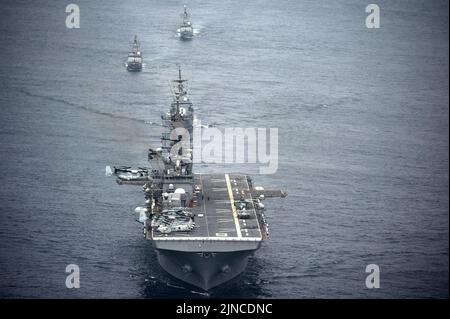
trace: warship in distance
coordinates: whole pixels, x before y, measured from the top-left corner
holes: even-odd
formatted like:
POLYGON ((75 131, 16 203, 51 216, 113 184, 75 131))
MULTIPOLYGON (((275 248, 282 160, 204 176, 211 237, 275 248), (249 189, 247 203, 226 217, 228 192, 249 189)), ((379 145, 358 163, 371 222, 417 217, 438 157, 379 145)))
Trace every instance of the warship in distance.
POLYGON ((190 16, 187 11, 187 7, 185 6, 184 5, 184 10, 182 18, 182 23, 179 29, 180 39, 184 40, 188 40, 193 38, 194 34, 194 30, 192 24, 190 20, 190 16))
POLYGON ((128 55, 126 66, 128 71, 132 71, 136 72, 137 71, 141 71, 142 69, 143 62, 142 53, 140 49, 140 45, 137 39, 137 37, 135 34, 134 39, 134 40, 131 47, 131 51, 128 55))
POLYGON ((140 167, 136 169, 129 167, 107 167, 107 174, 117 176, 117 184, 142 185, 145 196, 145 206, 135 208, 138 219, 143 225, 144 237, 152 241, 160 265, 171 275, 192 285, 208 290, 230 280, 242 272, 246 267, 249 255, 256 251, 269 234, 268 225, 265 218, 263 200, 268 197, 286 197, 286 193, 280 190, 265 190, 261 187, 254 187, 250 176, 243 174, 197 174, 193 172, 193 141, 194 109, 187 92, 180 68, 178 78, 174 82, 173 101, 168 112, 161 116, 163 128, 161 139, 161 147, 155 149, 149 148, 148 157, 151 167, 140 167), (182 139, 183 130, 189 131, 190 139, 181 143, 181 147, 174 149, 182 139))

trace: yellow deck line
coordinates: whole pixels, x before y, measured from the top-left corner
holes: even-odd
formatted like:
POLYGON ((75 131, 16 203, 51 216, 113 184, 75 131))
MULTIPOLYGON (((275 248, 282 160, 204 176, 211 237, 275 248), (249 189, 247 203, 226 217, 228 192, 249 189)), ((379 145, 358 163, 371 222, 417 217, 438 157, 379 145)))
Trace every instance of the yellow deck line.
POLYGON ((241 238, 243 236, 242 235, 236 210, 234 202, 234 199, 231 186, 230 179, 228 174, 225 174, 225 178, 229 195, 229 196, 231 203, 231 207, 234 220, 236 228, 237 236, 237 237, 241 238))

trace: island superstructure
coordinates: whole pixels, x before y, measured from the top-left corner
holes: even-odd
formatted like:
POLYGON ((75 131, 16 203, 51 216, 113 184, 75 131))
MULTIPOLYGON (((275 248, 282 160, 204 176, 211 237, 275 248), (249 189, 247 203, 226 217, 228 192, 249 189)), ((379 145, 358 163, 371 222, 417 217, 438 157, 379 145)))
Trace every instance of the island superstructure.
POLYGON ((151 166, 134 169, 127 167, 115 167, 109 171, 115 174, 119 184, 141 185, 145 196, 145 205, 135 209, 143 226, 144 237, 152 241, 160 265, 170 274, 183 281, 203 289, 208 290, 233 278, 242 272, 246 267, 249 255, 258 249, 263 241, 268 238, 269 231, 264 212, 263 200, 268 197, 285 197, 286 193, 280 190, 265 190, 261 187, 255 187, 250 176, 243 174, 196 174, 193 170, 193 141, 194 109, 186 89, 186 80, 182 78, 180 68, 178 79, 174 80, 173 101, 168 112, 162 115, 162 126, 161 147, 148 149, 148 158, 151 166))

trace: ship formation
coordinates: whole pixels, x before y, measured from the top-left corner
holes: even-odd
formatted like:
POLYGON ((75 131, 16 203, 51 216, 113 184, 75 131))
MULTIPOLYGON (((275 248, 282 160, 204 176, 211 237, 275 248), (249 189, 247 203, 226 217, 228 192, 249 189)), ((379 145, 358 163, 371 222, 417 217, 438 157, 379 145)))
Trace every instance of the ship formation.
POLYGON ((269 197, 286 197, 286 193, 280 190, 266 190, 261 187, 254 186, 252 178, 245 174, 206 174, 194 173, 193 152, 194 107, 190 100, 186 84, 187 80, 183 78, 179 67, 177 79, 173 81, 173 100, 168 111, 161 116, 163 129, 160 147, 148 149, 149 167, 114 166, 106 168, 108 175, 115 175, 118 185, 128 184, 141 186, 144 194, 145 204, 135 209, 138 221, 143 224, 143 231, 145 238, 151 241, 156 253, 158 261, 162 268, 174 277, 207 291, 238 276, 245 269, 250 255, 254 253, 269 236, 269 230, 265 215, 264 200, 269 197))

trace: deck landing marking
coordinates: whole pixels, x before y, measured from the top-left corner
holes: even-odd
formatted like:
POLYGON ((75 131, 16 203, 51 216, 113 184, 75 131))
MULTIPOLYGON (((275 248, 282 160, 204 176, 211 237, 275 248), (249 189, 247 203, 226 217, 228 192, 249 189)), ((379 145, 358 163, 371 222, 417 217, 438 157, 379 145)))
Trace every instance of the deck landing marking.
POLYGON ((233 194, 231 187, 230 179, 228 174, 225 174, 225 178, 227 186, 231 204, 231 207, 235 224, 238 238, 241 238, 242 236, 236 210, 234 203, 234 199, 233 194))

